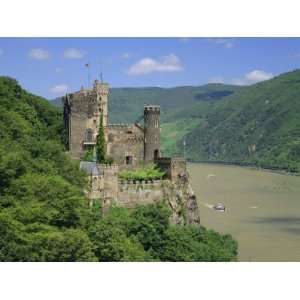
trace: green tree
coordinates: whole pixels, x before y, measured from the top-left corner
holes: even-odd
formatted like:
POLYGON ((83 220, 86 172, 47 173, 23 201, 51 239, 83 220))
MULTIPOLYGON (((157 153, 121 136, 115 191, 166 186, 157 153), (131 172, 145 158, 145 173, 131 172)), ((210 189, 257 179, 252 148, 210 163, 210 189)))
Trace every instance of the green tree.
POLYGON ((101 114, 99 126, 99 130, 96 143, 96 147, 97 161, 99 163, 105 163, 106 161, 106 148, 104 131, 103 120, 103 115, 101 114))
POLYGON ((143 246, 135 235, 129 235, 129 227, 133 220, 132 215, 130 215, 128 210, 123 208, 112 207, 108 213, 103 218, 99 219, 94 225, 89 227, 89 235, 95 246, 95 253, 99 260, 100 261, 152 261, 154 260, 148 252, 146 252, 143 246))
POLYGON ((136 208, 132 214, 132 220, 130 224, 129 231, 130 234, 136 236, 140 242, 144 247, 146 251, 150 251, 155 258, 159 258, 163 246, 163 242, 165 237, 165 232, 169 225, 170 210, 164 205, 161 203, 157 204, 152 204, 144 206, 140 206, 136 208))

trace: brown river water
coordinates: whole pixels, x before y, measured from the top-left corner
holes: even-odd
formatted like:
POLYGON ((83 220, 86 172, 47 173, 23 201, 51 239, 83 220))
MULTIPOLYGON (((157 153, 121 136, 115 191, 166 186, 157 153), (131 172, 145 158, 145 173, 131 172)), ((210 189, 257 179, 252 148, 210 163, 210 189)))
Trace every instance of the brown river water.
POLYGON ((239 261, 300 261, 300 176, 293 176, 285 175, 235 166, 198 163, 189 163, 188 168, 193 189, 197 196, 200 212, 201 224, 208 228, 224 233, 229 233, 239 242, 239 261), (221 212, 216 211, 210 207, 217 202, 224 202, 227 211, 221 212))

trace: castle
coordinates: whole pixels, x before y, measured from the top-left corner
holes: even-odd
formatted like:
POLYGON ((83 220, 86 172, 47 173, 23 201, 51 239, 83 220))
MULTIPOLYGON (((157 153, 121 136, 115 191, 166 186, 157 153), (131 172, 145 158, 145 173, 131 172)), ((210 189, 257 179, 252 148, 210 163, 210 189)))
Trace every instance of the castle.
POLYGON ((133 167, 143 162, 153 162, 160 157, 160 106, 144 106, 144 125, 137 123, 128 125, 120 124, 109 124, 108 111, 108 103, 109 87, 107 83, 101 83, 96 80, 92 90, 82 89, 78 92, 71 94, 67 94, 64 101, 64 120, 68 135, 68 145, 71 156, 80 159, 83 155, 85 151, 95 147, 100 121, 100 117, 102 114, 107 156, 112 158, 115 163, 122 167, 133 167))
POLYGON ((189 184, 185 159, 178 158, 161 157, 160 146, 160 107, 156 105, 144 105, 144 120, 143 125, 137 122, 129 125, 121 124, 109 124, 108 107, 109 85, 96 80, 92 89, 83 89, 74 93, 68 94, 63 98, 64 108, 64 125, 67 132, 69 152, 74 159, 82 159, 86 151, 94 149, 101 120, 103 125, 106 153, 115 162, 111 165, 99 164, 95 161, 80 161, 80 168, 87 173, 89 181, 89 188, 86 193, 90 200, 101 199, 103 209, 108 208, 112 203, 129 208, 141 204, 157 202, 164 200, 168 202, 172 212, 171 222, 179 224, 184 223, 199 223, 200 221, 196 198, 189 184), (119 179, 119 171, 123 169, 131 169, 147 163, 154 163, 166 174, 161 180, 139 181, 125 181, 119 179))

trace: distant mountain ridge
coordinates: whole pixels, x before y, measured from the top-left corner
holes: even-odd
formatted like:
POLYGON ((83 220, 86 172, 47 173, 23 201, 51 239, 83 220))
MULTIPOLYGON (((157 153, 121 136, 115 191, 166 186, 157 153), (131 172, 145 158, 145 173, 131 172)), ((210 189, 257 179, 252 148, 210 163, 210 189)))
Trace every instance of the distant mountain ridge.
MULTIPOLYGON (((144 104, 155 104, 160 105, 164 115, 172 111, 178 110, 202 101, 217 101, 233 93, 237 90, 241 88, 237 86, 218 84, 206 84, 208 85, 196 86, 185 86, 170 88, 151 87, 131 88, 110 88, 109 108, 110 122, 113 123, 133 123, 143 112, 143 108, 144 104)), ((56 106, 61 107, 62 105, 61 98, 56 98, 50 102, 56 106)))

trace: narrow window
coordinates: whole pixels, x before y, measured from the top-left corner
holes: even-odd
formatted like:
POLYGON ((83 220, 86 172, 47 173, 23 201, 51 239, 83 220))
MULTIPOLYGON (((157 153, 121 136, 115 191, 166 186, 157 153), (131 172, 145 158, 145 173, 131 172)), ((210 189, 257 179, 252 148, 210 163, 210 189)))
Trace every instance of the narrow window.
POLYGON ((155 150, 154 151, 154 160, 158 159, 159 157, 159 150, 157 149, 155 150))
POLYGON ((132 165, 133 161, 133 157, 131 156, 126 156, 125 161, 126 165, 132 165))

